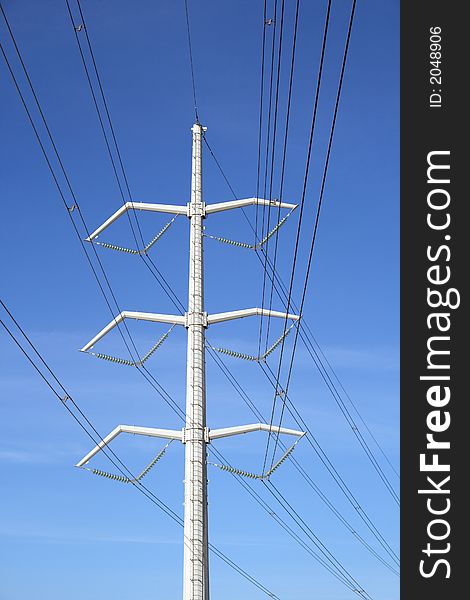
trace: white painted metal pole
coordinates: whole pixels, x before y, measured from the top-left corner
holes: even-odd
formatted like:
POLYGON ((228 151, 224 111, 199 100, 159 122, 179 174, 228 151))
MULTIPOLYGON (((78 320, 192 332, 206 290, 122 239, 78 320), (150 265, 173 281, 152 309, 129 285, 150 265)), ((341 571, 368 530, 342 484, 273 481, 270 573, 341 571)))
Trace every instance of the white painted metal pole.
POLYGON ((209 600, 207 494, 206 421, 205 341, 205 328, 207 321, 204 311, 203 260, 203 228, 204 206, 202 199, 202 143, 203 127, 197 123, 193 126, 192 165, 192 185, 190 209, 190 254, 189 277, 187 373, 185 445, 185 489, 184 512, 184 567, 183 600, 209 600))
MULTIPOLYGON (((207 444, 209 440, 261 430, 303 437, 303 432, 261 423, 209 431, 206 425, 205 331, 208 325, 239 318, 259 315, 298 320, 299 316, 261 308, 252 308, 209 315, 204 311, 203 219, 208 214, 259 204, 293 209, 296 205, 257 198, 250 198, 205 206, 202 196, 202 140, 205 129, 197 122, 193 127, 191 202, 183 206, 128 202, 86 239, 90 242, 127 211, 132 209, 187 215, 190 220, 190 250, 188 300, 188 308, 185 316, 128 311, 123 311, 109 324, 81 349, 85 352, 126 318, 186 326, 188 334, 187 359, 186 413, 185 427, 182 432, 145 427, 119 425, 76 465, 82 467, 120 433, 128 433, 180 440, 185 444, 184 518, 184 555, 183 600, 209 600, 208 511, 207 488, 207 444)), ((277 462, 274 469, 283 461, 284 457, 277 462)))

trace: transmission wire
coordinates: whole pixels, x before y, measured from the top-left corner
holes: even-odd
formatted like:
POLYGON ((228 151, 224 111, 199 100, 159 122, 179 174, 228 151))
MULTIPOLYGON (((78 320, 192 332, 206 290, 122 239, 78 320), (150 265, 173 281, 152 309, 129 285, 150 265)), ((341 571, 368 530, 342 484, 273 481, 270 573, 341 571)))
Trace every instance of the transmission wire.
POLYGON ((196 123, 199 124, 198 105, 197 106, 196 89, 195 76, 194 67, 192 47, 191 37, 190 22, 188 4, 188 0, 184 0, 185 7, 185 11, 187 30, 187 34, 189 53, 190 66, 192 83, 193 98, 194 102, 194 107, 196 123))
MULTIPOLYGON (((320 89, 326 46, 331 8, 331 0, 329 0, 325 19, 319 67, 315 92, 315 98, 308 147, 306 165, 303 188, 300 205, 300 212, 294 250, 292 268, 287 303, 286 313, 289 313, 290 309, 299 244, 302 221, 304 211, 305 197, 307 183, 312 149, 313 137, 315 129, 320 89)), ((270 426, 272 426, 275 414, 277 396, 279 395, 279 381, 281 373, 282 361, 285 344, 283 339, 281 346, 276 383, 270 420, 270 426)), ((268 434, 263 465, 263 472, 267 464, 271 435, 271 430, 268 434)), ((287 328, 287 315, 284 321, 284 332, 287 328)), ((297 326, 296 331, 299 331, 297 326)))
MULTIPOLYGON (((334 111, 323 174, 319 200, 315 220, 314 229, 309 254, 307 269, 300 307, 300 315, 302 315, 304 305, 314 249, 318 227, 330 157, 335 127, 338 111, 343 81, 347 58, 356 5, 356 0, 353 0, 342 64, 340 77, 334 111)), ((400 505, 399 498, 389 480, 387 476, 374 458, 367 443, 361 436, 360 442, 373 465, 395 502, 400 505)), ((290 362, 286 387, 287 392, 290 382, 297 343, 300 330, 297 326, 295 334, 293 348, 290 362)), ((277 433, 271 466, 274 462, 279 435, 277 433)), ((281 408, 280 425, 281 427, 285 404, 284 400, 281 408)), ((281 346, 281 353, 280 362, 281 364, 284 342, 281 346)), ((278 373, 278 379, 280 374, 280 367, 278 373)), ((306 179, 304 184, 306 187, 306 179)))
MULTIPOLYGON (((308 431, 319 448, 318 451, 312 441, 307 439, 317 455, 350 503, 358 513, 361 518, 377 540, 384 549, 397 564, 399 564, 397 556, 372 522, 347 485, 334 467, 316 438, 308 431)), ((206 144, 215 162, 235 199, 239 199, 235 192, 212 148, 210 146, 205 137, 204 139, 206 144)), ((264 365, 260 363, 260 367, 263 371, 268 380, 275 389, 275 375, 267 364, 264 365), (271 375, 267 372, 267 368, 271 371, 271 375)), ((274 272, 273 278, 278 284, 275 289, 282 302, 282 298, 279 289, 285 288, 284 292, 287 298, 287 289, 284 285, 276 272, 274 272)), ((307 427, 304 420, 302 425, 299 425, 301 417, 291 399, 292 408, 287 407, 291 415, 296 418, 297 425, 307 427), (298 417, 295 417, 294 411, 297 411, 298 417)), ((242 211, 249 226, 254 229, 244 209, 242 211)))
MULTIPOLYGON (((290 115, 292 95, 294 69, 296 49, 299 10, 300 0, 297 0, 296 5, 293 39, 290 71, 286 118, 284 137, 283 151, 281 171, 280 181, 279 204, 277 218, 277 223, 280 223, 281 205, 283 194, 287 148, 288 135, 290 115)), ((279 235, 279 230, 276 229, 274 254, 272 262, 269 258, 267 250, 265 254, 266 259, 271 269, 271 261, 273 273, 275 271, 277 258, 279 235)), ((273 278, 270 277, 271 283, 271 287, 269 305, 269 311, 272 307, 274 285, 273 278)), ((268 341, 271 318, 269 314, 267 324, 267 331, 266 338, 268 341)))
MULTIPOLYGON (((271 141, 271 127, 272 105, 273 82, 274 76, 274 67, 276 40, 277 22, 277 12, 278 0, 274 0, 274 7, 273 30, 271 50, 270 75, 269 80, 269 90, 268 113, 266 131, 266 146, 265 157, 264 180, 264 185, 263 198, 266 198, 267 194, 268 164, 269 166, 269 149, 271 141)), ((262 209, 261 238, 262 240, 269 230, 267 227, 265 234, 265 229, 266 211, 264 205, 262 209)), ((261 343, 263 324, 263 318, 260 316, 259 323, 259 332, 258 355, 261 355, 261 343)), ((263 309, 264 295, 264 288, 263 293, 261 306, 263 309)))
MULTIPOLYGON (((259 120, 258 143, 257 166, 256 195, 257 199, 259 197, 260 179, 261 157, 262 130, 263 116, 264 77, 265 63, 266 26, 267 27, 266 19, 267 15, 267 0, 264 0, 263 30, 262 41, 262 55, 260 80, 260 99, 259 120)), ((255 213, 255 225, 254 229, 255 239, 254 243, 255 251, 256 253, 257 249, 258 214, 258 204, 256 204, 255 213)))

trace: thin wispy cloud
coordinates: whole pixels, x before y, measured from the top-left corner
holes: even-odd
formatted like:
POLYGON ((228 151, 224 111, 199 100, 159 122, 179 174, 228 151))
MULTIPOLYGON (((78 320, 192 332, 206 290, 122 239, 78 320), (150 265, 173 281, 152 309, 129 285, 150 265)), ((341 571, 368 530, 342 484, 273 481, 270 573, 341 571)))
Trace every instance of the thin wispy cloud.
MULTIPOLYGON (((181 545, 181 538, 180 531, 176 532, 174 537, 162 537, 146 535, 125 534, 121 535, 85 533, 81 532, 71 532, 65 533, 61 531, 22 530, 5 527, 0 528, 0 537, 18 538, 24 541, 28 540, 32 542, 57 544, 78 543, 95 543, 151 545, 181 545)), ((218 545, 225 546, 249 546, 266 545, 270 541, 265 538, 259 537, 248 538, 247 536, 239 537, 226 536, 220 538, 215 541, 218 545)), ((281 540, 276 540, 276 544, 282 543, 281 540)))
POLYGON ((36 453, 26 451, 18 450, 0 450, 0 462, 5 463, 35 464, 44 462, 44 458, 36 453))
POLYGON ((63 447, 51 446, 33 450, 28 448, 8 447, 0 448, 0 463, 8 464, 37 465, 35 466, 48 465, 61 462, 65 458, 69 460, 71 456, 79 456, 81 451, 78 446, 70 447, 63 447))
POLYGON ((102 543, 125 544, 138 544, 167 545, 180 544, 181 540, 179 534, 172 538, 163 538, 146 536, 130 535, 100 535, 77 533, 71 532, 67 533, 59 532, 32 531, 32 530, 25 531, 3 528, 0 531, 0 536, 5 537, 20 538, 23 540, 29 540, 33 542, 50 543, 102 543))

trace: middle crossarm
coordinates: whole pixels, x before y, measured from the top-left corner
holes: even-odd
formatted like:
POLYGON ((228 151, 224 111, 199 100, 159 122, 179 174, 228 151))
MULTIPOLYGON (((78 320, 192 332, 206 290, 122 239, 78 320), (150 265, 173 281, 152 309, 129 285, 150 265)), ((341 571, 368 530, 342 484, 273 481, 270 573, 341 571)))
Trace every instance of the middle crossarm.
POLYGON ((127 311, 123 311, 105 327, 91 340, 81 349, 82 352, 86 352, 92 348, 96 342, 97 342, 102 338, 110 331, 125 319, 144 320, 154 322, 174 324, 185 326, 185 317, 178 315, 170 315, 141 312, 127 311))
POLYGON ((246 309, 208 315, 207 320, 208 324, 216 323, 235 319, 253 316, 265 316, 282 318, 287 319, 298 320, 300 316, 293 314, 287 313, 261 308, 252 308, 246 309))
POLYGON ((206 214, 209 214, 238 208, 242 208, 254 205, 268 206, 280 208, 294 209, 298 206, 290 203, 280 202, 277 200, 270 200, 253 197, 254 198, 250 198, 205 205, 205 210, 206 214))
POLYGON ((159 204, 135 202, 127 202, 120 208, 89 236, 86 240, 90 242, 92 241, 115 221, 129 210, 133 209, 154 212, 169 213, 179 215, 187 215, 188 211, 187 206, 175 205, 159 204))
POLYGON ((77 463, 76 467, 81 467, 106 446, 121 433, 128 433, 136 435, 142 435, 150 437, 154 437, 182 441, 182 430, 175 430, 159 429, 148 427, 144 427, 124 425, 119 425, 109 434, 92 450, 82 459, 77 463))

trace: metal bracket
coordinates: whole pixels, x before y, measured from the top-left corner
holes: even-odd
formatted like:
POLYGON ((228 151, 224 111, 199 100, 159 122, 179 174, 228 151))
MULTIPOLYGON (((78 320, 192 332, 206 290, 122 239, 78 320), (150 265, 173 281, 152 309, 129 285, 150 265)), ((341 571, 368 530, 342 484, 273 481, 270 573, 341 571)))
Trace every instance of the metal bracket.
POLYGON ((185 313, 185 323, 184 325, 187 329, 191 325, 201 325, 206 328, 208 327, 208 316, 207 312, 198 313, 194 312, 189 313, 185 313))
POLYGON ((206 217, 206 204, 203 202, 193 205, 193 203, 187 203, 187 215, 189 219, 193 216, 200 216, 204 218, 206 217))
MULTIPOLYGON (((204 440, 206 443, 210 443, 210 431, 208 427, 204 427, 204 440)), ((186 433, 186 429, 184 426, 182 429, 182 435, 181 440, 184 445, 188 441, 186 433)))

